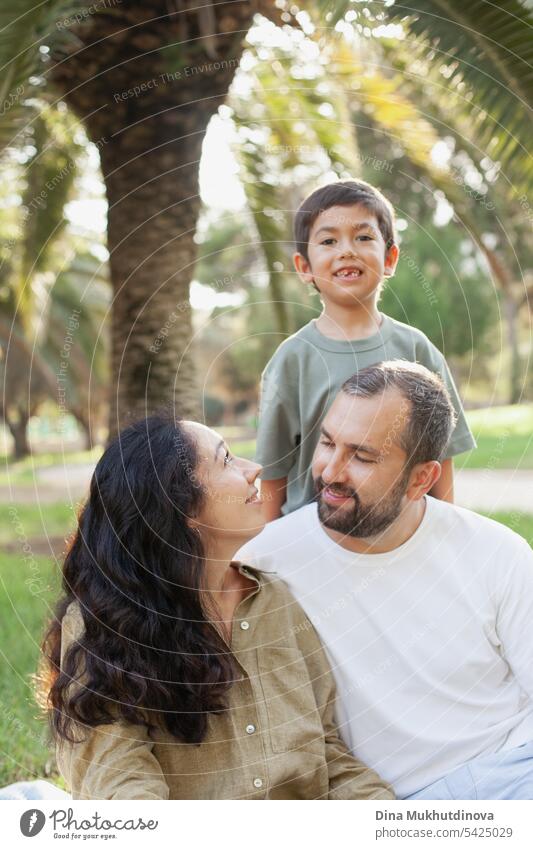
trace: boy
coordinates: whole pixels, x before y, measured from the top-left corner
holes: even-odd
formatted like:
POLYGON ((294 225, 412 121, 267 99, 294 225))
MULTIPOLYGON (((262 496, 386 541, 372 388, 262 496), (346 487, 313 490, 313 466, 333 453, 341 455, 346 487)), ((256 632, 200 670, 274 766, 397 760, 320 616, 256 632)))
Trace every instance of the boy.
POLYGON ((367 182, 349 180, 328 185, 313 192, 299 207, 294 223, 296 246, 294 264, 300 280, 318 290, 323 306, 322 313, 281 344, 263 371, 256 459, 263 467, 261 488, 268 522, 312 502, 314 495, 310 461, 319 438, 320 424, 345 380, 364 367, 386 360, 401 359, 421 363, 442 377, 450 393, 458 418, 448 446, 440 478, 430 492, 435 497, 453 502, 453 456, 477 446, 467 425, 457 391, 443 356, 422 332, 380 313, 377 306, 384 278, 393 275, 400 254, 395 239, 394 212, 388 200, 367 182))

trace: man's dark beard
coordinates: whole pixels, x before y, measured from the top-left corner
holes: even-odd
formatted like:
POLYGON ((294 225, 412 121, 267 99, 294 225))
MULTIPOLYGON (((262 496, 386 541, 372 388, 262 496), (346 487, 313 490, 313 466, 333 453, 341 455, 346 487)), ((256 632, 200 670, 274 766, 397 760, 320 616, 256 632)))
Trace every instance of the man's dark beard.
POLYGON ((353 505, 349 507, 345 505, 335 507, 326 503, 321 496, 321 491, 327 487, 321 478, 315 479, 315 499, 318 503, 318 513, 321 523, 332 530, 356 538, 367 538, 375 536, 386 530, 399 515, 402 507, 402 500, 405 493, 409 472, 406 472, 387 495, 382 497, 378 502, 371 504, 362 504, 356 492, 352 488, 333 485, 329 487, 333 492, 353 499, 353 505))

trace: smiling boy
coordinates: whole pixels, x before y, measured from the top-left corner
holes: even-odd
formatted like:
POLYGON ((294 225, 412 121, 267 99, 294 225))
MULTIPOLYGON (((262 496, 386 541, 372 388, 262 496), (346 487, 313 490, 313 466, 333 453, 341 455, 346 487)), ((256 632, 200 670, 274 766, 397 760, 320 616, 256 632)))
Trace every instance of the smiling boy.
POLYGON ((384 279, 394 274, 399 254, 395 236, 394 211, 386 198, 367 182, 349 180, 328 185, 313 192, 297 210, 294 223, 296 247, 293 262, 303 284, 311 285, 320 293, 322 313, 281 344, 263 371, 256 460, 263 466, 262 490, 268 521, 302 507, 314 499, 311 461, 319 436, 320 424, 345 380, 361 369, 384 360, 401 359, 422 364, 443 377, 458 417, 442 465, 441 477, 430 493, 435 497, 453 501, 453 457, 476 446, 466 422, 459 397, 444 357, 420 330, 386 316, 378 310, 378 302, 384 279))

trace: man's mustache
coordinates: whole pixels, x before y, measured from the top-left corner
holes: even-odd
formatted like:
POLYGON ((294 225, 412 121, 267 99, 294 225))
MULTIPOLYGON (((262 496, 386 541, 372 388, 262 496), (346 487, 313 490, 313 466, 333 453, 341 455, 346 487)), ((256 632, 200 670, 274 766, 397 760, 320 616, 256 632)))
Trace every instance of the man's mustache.
POLYGON ((339 486, 334 484, 326 485, 322 478, 315 479, 315 488, 316 496, 319 497, 324 489, 326 488, 335 494, 344 497, 352 497, 357 501, 359 500, 357 494, 354 489, 339 486))

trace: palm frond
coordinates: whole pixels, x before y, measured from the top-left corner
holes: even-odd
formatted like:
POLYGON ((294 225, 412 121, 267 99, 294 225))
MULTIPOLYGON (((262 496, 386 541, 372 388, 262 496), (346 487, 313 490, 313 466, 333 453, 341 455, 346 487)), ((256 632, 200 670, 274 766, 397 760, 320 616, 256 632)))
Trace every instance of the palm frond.
POLYGON ((411 70, 423 62, 427 69, 435 68, 444 84, 453 109, 459 109, 468 114, 471 130, 491 158, 498 161, 508 170, 519 189, 530 189, 533 178, 533 158, 529 153, 533 99, 533 9, 526 0, 510 0, 504 4, 478 0, 468 3, 463 0, 410 0, 406 2, 396 2, 384 9, 382 4, 365 4, 366 14, 354 4, 343 0, 319 0, 319 11, 331 25, 344 18, 348 10, 355 26, 371 27, 385 23, 400 22, 412 37, 408 41, 411 70), (369 8, 373 13, 367 18, 369 8))
POLYGON ((42 87, 42 80, 39 76, 44 68, 42 56, 39 49, 53 25, 58 11, 64 4, 64 0, 42 0, 36 4, 35 0, 2 0, 0 7, 0 154, 8 147, 16 143, 17 136, 20 132, 35 115, 35 106, 31 100, 42 87))

